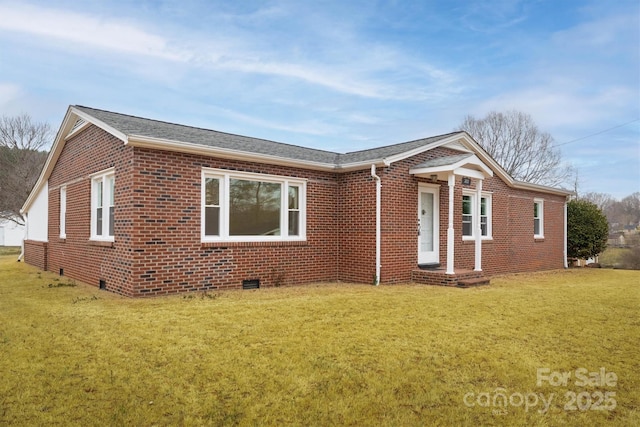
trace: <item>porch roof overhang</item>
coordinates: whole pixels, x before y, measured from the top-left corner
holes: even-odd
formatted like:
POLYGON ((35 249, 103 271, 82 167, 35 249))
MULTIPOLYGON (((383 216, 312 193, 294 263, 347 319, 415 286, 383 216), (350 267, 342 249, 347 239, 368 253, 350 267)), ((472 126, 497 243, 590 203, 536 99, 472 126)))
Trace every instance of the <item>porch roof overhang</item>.
POLYGON ((465 176, 478 179, 483 179, 493 176, 493 171, 485 164, 473 153, 464 153, 464 154, 448 156, 432 159, 411 168, 410 173, 416 176, 426 178, 432 178, 437 175, 437 180, 446 180, 450 174, 461 176, 465 176))

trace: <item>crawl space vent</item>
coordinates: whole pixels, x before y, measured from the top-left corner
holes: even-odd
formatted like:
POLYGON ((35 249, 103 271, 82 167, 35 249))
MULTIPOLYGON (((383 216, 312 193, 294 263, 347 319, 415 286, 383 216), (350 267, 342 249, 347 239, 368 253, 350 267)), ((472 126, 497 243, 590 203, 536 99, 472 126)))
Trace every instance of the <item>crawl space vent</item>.
POLYGON ((245 289, 258 289, 260 286, 260 280, 258 279, 253 279, 251 280, 243 280, 242 283, 242 288, 245 289))

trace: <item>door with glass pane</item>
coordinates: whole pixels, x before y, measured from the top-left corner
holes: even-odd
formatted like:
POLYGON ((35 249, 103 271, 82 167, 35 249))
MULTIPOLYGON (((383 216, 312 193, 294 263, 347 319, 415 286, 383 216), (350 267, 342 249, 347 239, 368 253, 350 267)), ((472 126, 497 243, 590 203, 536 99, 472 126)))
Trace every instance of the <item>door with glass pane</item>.
POLYGON ((420 187, 419 191, 418 206, 418 264, 432 264, 439 263, 439 188, 425 187, 420 187))

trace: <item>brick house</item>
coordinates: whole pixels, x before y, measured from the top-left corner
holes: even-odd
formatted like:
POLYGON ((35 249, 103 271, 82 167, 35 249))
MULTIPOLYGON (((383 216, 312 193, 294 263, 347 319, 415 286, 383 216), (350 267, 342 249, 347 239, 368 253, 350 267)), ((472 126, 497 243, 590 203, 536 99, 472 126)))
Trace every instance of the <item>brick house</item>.
POLYGON ((79 106, 70 106, 39 179, 22 209, 27 221, 24 259, 30 264, 127 296, 161 295, 186 291, 336 281, 390 284, 408 282, 455 285, 463 280, 502 273, 566 268, 566 190, 515 181, 464 131, 361 151, 341 154, 125 115, 79 106))

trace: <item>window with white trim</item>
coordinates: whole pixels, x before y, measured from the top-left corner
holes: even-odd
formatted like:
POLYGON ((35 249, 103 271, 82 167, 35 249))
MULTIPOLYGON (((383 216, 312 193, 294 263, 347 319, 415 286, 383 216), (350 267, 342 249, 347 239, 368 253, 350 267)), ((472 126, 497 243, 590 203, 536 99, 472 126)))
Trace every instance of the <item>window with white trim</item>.
POLYGON ((202 210, 201 231, 202 241, 269 241, 304 240, 306 236, 305 221, 305 202, 306 182, 303 180, 263 174, 245 173, 213 169, 202 169, 202 210))
POLYGON ((66 186, 62 186, 60 189, 60 202, 59 206, 60 210, 59 213, 59 232, 60 230, 59 237, 62 239, 66 238, 66 186))
POLYGON ((474 233, 473 232, 473 202, 475 198, 473 195, 463 195, 462 208, 462 237, 472 237, 474 233))
POLYGON ((475 237, 479 223, 481 230, 481 239, 492 239, 492 194, 488 192, 482 192, 481 196, 480 207, 477 206, 477 192, 469 190, 470 191, 463 191, 462 210, 462 235, 464 240, 473 240, 475 237))
POLYGON ((544 238, 544 203, 542 199, 534 199, 534 238, 544 238))
POLYGON ((91 182, 91 239, 95 240, 114 241, 114 216, 115 200, 114 196, 115 186, 115 178, 113 168, 93 176, 91 182))

